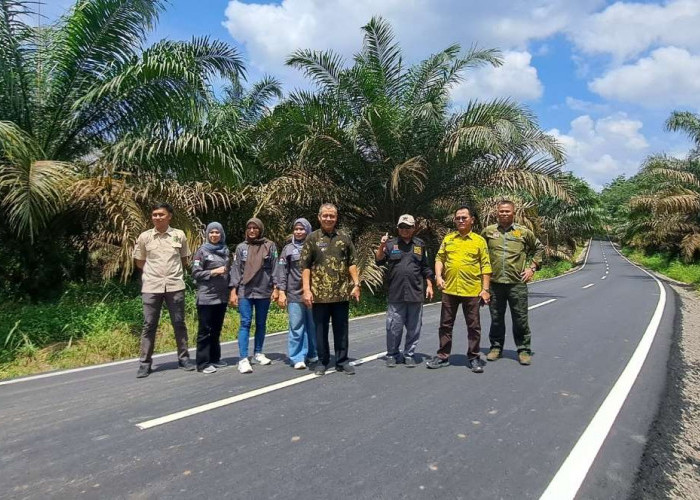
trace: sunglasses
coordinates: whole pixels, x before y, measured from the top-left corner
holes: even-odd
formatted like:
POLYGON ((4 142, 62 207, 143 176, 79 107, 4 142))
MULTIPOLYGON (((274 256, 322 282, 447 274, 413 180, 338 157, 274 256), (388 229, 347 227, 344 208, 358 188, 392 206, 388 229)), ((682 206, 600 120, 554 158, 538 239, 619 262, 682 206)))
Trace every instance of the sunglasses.
POLYGON ((397 226, 399 227, 397 228, 402 229, 412 229, 413 227, 414 226, 404 225, 406 224, 401 224, 397 226))

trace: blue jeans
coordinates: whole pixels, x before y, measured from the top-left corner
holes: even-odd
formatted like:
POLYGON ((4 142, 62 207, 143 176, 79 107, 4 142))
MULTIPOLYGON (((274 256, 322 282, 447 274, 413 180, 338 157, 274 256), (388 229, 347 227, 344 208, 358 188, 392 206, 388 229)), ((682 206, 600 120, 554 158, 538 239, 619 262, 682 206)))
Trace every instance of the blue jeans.
POLYGON ((312 359, 317 357, 316 346, 315 328, 313 318, 312 309, 299 302, 290 302, 288 305, 289 325, 288 342, 288 351, 290 360, 292 364, 302 362, 307 358, 312 359))
POLYGON ((248 346, 253 314, 253 307, 255 310, 255 326, 254 349, 255 354, 262 352, 266 331, 266 321, 270 304, 270 298, 260 299, 241 298, 239 298, 238 309, 240 316, 240 326, 238 334, 238 340, 239 352, 241 359, 248 356, 248 346))

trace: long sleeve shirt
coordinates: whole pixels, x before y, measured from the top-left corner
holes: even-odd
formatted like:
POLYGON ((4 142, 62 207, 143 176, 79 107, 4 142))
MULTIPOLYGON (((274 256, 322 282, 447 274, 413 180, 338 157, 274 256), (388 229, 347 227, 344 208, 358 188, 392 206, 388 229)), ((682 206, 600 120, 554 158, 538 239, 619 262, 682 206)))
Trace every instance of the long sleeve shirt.
POLYGON ((279 290, 285 291, 288 302, 303 302, 302 283, 302 270, 300 265, 301 251, 295 244, 289 242, 283 249, 280 254, 275 271, 275 284, 279 290))
POLYGON ((443 263, 445 283, 444 293, 464 297, 477 297, 482 289, 482 275, 492 273, 487 245, 483 238, 472 231, 463 236, 455 230, 444 237, 436 258, 443 263))
POLYGON ((197 304, 202 305, 211 305, 228 303, 229 298, 229 279, 228 272, 230 268, 229 258, 228 254, 224 256, 208 250, 202 245, 195 253, 192 265, 192 276, 197 286, 196 290, 197 304), (227 272, 216 276, 211 276, 211 270, 224 266, 227 272))
POLYGON ((229 289, 235 289, 239 297, 252 298, 270 298, 274 284, 274 273, 277 262, 277 251, 276 246, 273 242, 269 241, 265 244, 266 252, 261 268, 247 284, 241 283, 248 256, 248 252, 249 246, 247 242, 243 242, 237 246, 229 274, 229 289))
POLYGON ((518 224, 514 224, 507 228, 503 228, 494 223, 486 228, 481 232, 488 245, 493 271, 492 282, 506 284, 522 283, 521 273, 529 266, 533 265, 540 267, 544 253, 544 247, 531 230, 518 224))
POLYGON ((393 238, 387 241, 383 259, 375 261, 379 265, 387 265, 387 298, 389 303, 404 302, 423 302, 425 295, 425 279, 434 279, 434 273, 428 263, 427 254, 424 242, 418 238, 413 238, 407 244, 402 238, 393 238))

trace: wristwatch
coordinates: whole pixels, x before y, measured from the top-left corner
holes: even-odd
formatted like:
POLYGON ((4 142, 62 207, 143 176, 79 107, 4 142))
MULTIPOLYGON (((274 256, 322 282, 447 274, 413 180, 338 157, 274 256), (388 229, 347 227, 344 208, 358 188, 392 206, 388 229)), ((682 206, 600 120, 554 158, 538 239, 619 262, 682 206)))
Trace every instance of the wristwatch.
POLYGON ((353 283, 354 287, 360 287, 360 283, 353 283))

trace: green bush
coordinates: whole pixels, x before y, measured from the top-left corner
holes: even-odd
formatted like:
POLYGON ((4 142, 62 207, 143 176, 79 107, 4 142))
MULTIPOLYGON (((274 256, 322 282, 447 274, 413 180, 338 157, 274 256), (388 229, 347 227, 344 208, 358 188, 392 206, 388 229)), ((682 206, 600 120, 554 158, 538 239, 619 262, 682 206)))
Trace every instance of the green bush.
POLYGON ((666 254, 657 252, 651 254, 647 254, 642 251, 628 248, 623 248, 621 252, 632 261, 652 270, 665 275, 673 279, 684 283, 691 284, 700 289, 700 263, 685 263, 677 258, 666 254))

